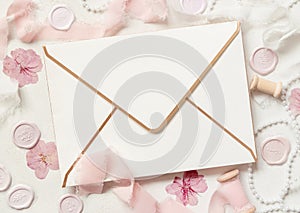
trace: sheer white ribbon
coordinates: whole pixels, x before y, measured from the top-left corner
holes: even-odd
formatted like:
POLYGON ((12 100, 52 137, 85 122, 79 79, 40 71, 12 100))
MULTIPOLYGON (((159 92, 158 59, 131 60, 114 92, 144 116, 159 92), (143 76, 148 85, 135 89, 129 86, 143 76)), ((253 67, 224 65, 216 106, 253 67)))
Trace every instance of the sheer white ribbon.
POLYGON ((11 80, 7 76, 6 77, 2 71, 2 62, 0 59, 0 125, 12 114, 15 112, 15 111, 19 106, 21 102, 18 91, 18 83, 11 80))

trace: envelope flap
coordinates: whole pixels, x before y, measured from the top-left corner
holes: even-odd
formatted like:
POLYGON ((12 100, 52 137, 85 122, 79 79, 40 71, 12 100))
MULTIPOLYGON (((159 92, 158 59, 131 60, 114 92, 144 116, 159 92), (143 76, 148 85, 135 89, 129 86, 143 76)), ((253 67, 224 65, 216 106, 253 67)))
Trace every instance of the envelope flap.
POLYGON ((178 107, 178 105, 189 91, 203 72, 210 64, 214 58, 237 30, 237 22, 230 22, 226 23, 193 27, 189 27, 182 29, 175 29, 139 35, 119 36, 94 40, 69 43, 61 45, 49 45, 45 47, 47 57, 64 67, 64 70, 71 73, 73 77, 82 79, 84 83, 98 93, 109 102, 113 104, 146 127, 151 128, 156 128, 162 125, 178 107))
POLYGON ((208 85, 206 88, 209 94, 210 105, 206 103, 202 97, 208 94, 200 87, 195 90, 191 97, 196 105, 200 106, 203 111, 204 111, 212 117, 225 128, 229 131, 232 136, 237 138, 248 146, 252 151, 255 156, 255 149, 253 125, 252 119, 249 93, 246 68, 244 57, 244 52, 242 43, 242 36, 240 33, 215 65, 214 68, 215 79, 214 80, 210 74, 203 80, 203 84, 208 85))

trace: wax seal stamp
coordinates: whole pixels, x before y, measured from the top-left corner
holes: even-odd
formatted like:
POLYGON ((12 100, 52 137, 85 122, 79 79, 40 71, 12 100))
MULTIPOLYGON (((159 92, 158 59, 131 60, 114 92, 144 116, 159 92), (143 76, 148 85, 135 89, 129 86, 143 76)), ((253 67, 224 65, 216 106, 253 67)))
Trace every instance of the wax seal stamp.
POLYGON ((272 50, 271 49, 262 47, 263 48, 258 48, 252 55, 250 59, 250 65, 253 70, 259 74, 264 75, 266 75, 270 73, 275 70, 276 66, 278 62, 278 57, 276 53, 272 50))
POLYGON ((239 175, 239 170, 237 169, 230 171, 224 174, 217 178, 217 181, 221 183, 224 182, 225 182, 239 175))
POLYGON ((65 194, 67 195, 63 195, 60 199, 59 206, 59 213, 81 213, 83 209, 83 203, 79 197, 75 195, 71 194, 65 194))
POLYGON ((5 167, 0 164, 0 192, 5 191, 8 189, 11 184, 11 176, 9 172, 7 171, 5 167))
POLYGON ((58 30, 69 30, 71 26, 75 19, 75 17, 71 9, 66 6, 67 5, 55 5, 52 9, 49 14, 48 19, 49 22, 52 27, 58 30))
POLYGON ((207 7, 207 0, 180 0, 180 6, 181 6, 183 11, 188 14, 197 15, 195 14, 203 13, 207 7))
POLYGON ((272 95, 273 97, 277 98, 281 95, 282 87, 282 82, 275 82, 261 78, 260 79, 257 75, 255 76, 254 76, 250 85, 250 90, 252 91, 256 90, 266 94, 272 95))
POLYGON ((13 141, 15 144, 17 146, 21 148, 29 149, 35 146, 39 140, 41 135, 39 128, 34 124, 25 122, 20 122, 15 128, 13 132, 13 141))
POLYGON ((34 199, 34 193, 31 187, 24 185, 17 185, 11 189, 8 193, 8 205, 12 208, 19 210, 24 209, 26 209, 30 207, 34 199))
POLYGON ((266 163, 267 163, 270 165, 281 165, 285 163, 287 161, 289 152, 290 152, 290 144, 288 140, 282 137, 274 137, 266 140, 262 143, 261 154, 262 152, 262 157, 266 163))

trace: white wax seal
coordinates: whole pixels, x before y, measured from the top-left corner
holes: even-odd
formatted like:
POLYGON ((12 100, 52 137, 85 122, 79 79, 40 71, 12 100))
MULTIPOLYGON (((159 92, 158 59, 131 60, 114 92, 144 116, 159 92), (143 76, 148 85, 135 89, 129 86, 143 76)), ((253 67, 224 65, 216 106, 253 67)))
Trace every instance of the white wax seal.
POLYGON ((207 0, 180 0, 180 4, 185 13, 194 15, 199 14, 204 12, 207 7, 207 0))
POLYGON ((29 149, 35 146, 38 142, 40 138, 41 134, 39 128, 34 124, 32 123, 22 122, 17 125, 16 126, 13 132, 13 141, 15 144, 17 146, 21 148, 29 149))
POLYGON ((71 26, 75 19, 75 17, 71 9, 69 8, 65 5, 59 4, 60 5, 55 5, 50 12, 48 18, 50 25, 54 28, 58 30, 69 30, 71 26))
POLYGON ((12 208, 19 210, 24 209, 26 209, 30 207, 34 199, 34 193, 31 187, 25 185, 21 185, 21 184, 13 187, 8 193, 8 205, 12 208))
POLYGON ((262 144, 262 156, 266 163, 267 163, 270 165, 281 165, 285 163, 287 161, 289 153, 290 153, 290 142, 286 139, 282 137, 272 137, 274 138, 269 138, 265 140, 262 144))
POLYGON ((81 213, 83 209, 83 203, 79 197, 75 195, 71 194, 66 194, 61 197, 59 203, 59 212, 62 213, 81 213))
POLYGON ((11 183, 11 176, 9 172, 5 169, 5 167, 0 164, 0 192, 5 191, 8 189, 11 183))
POLYGON ((263 47, 256 50, 255 50, 250 59, 250 65, 253 70, 259 74, 264 75, 266 75, 274 71, 278 63, 278 57, 276 53, 272 50, 268 48, 263 47))

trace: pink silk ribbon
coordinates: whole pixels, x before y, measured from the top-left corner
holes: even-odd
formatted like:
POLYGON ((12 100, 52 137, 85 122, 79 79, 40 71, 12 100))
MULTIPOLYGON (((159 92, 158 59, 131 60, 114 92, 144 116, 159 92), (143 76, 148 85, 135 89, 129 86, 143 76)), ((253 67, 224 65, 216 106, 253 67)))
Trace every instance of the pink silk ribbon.
POLYGON ((130 0, 132 1, 128 1, 128 6, 129 12, 131 16, 137 19, 139 19, 147 23, 152 23, 164 21, 167 17, 168 13, 167 6, 167 4, 165 0, 130 0))
POLYGON ((129 205, 132 209, 134 213, 171 213, 169 212, 176 213, 192 213, 192 211, 185 207, 183 205, 176 201, 170 198, 168 198, 161 202, 159 202, 155 199, 136 182, 133 181, 131 185, 129 186, 118 187, 113 190, 116 195, 123 201, 129 205))
POLYGON ((9 29, 9 23, 15 20, 21 19, 21 17, 27 16, 33 8, 34 4, 29 1, 22 1, 18 0, 20 1, 16 1, 16 4, 12 4, 9 8, 8 10, 7 17, 1 18, 0 21, 0 59, 3 59, 5 56, 8 43, 9 29))
POLYGON ((0 18, 0 60, 1 60, 5 57, 8 41, 8 24, 6 18, 2 18, 1 20, 0 18))
POLYGON ((13 23, 16 29, 17 36, 22 42, 29 43, 39 40, 45 40, 49 39, 54 40, 73 40, 93 39, 106 36, 110 36, 115 34, 126 25, 126 18, 128 14, 133 17, 144 21, 145 22, 160 22, 165 20, 167 16, 167 7, 166 0, 155 0, 151 1, 147 0, 115 0, 111 2, 106 12, 103 14, 104 18, 103 24, 99 23, 92 25, 81 23, 75 21, 69 30, 64 31, 60 31, 53 28, 46 22, 42 24, 37 23, 31 15, 31 13, 38 7, 32 0, 15 0, 8 9, 7 13, 7 17, 0 19, 0 59, 3 59, 6 53, 8 43, 9 29, 9 22, 13 23))
POLYGON ((118 156, 108 149, 88 156, 83 156, 76 167, 75 174, 75 181, 78 185, 79 193, 80 195, 95 193, 102 193, 104 182, 107 177, 118 185, 112 189, 119 199, 128 204, 134 213, 193 213, 193 212, 178 202, 170 198, 168 198, 161 202, 159 202, 140 186, 141 185, 134 180, 128 168, 118 156))

